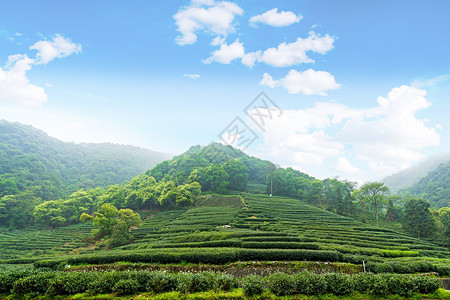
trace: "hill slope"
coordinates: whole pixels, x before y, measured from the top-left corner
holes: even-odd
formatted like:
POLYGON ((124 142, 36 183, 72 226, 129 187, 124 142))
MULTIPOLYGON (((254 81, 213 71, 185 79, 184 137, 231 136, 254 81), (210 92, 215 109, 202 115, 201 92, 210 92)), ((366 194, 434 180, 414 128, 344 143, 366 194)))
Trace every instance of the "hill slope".
POLYGON ((450 160, 446 163, 442 163, 435 169, 429 172, 426 176, 421 179, 415 184, 408 188, 400 190, 400 193, 411 194, 420 197, 429 201, 434 208, 450 207, 450 160))
POLYGON ((45 257, 54 259, 39 264, 50 266, 67 263, 73 266, 79 264, 102 264, 120 261, 162 263, 176 263, 183 262, 219 264, 236 261, 253 261, 304 260, 334 262, 350 262, 360 264, 364 260, 368 269, 375 272, 393 271, 403 273, 437 271, 444 275, 449 273, 450 252, 446 249, 418 239, 387 229, 376 228, 336 214, 308 205, 301 200, 283 197, 271 197, 264 195, 253 195, 244 193, 239 195, 210 195, 202 196, 194 207, 159 211, 149 211, 141 213, 144 222, 142 227, 131 231, 135 237, 134 243, 110 250, 96 249, 94 254, 92 248, 85 247, 80 241, 83 236, 87 236, 88 231, 84 224, 43 231, 16 231, 0 234, 0 258, 5 263, 20 263, 37 261, 45 257), (65 236, 60 240, 54 240, 50 243, 35 242, 38 240, 49 240, 52 236, 65 236), (21 260, 5 261, 12 258, 26 258, 21 260))
POLYGON ((441 163, 447 163, 450 159, 450 152, 445 154, 437 155, 429 158, 429 159, 412 167, 399 172, 387 177, 382 180, 385 184, 385 185, 389 187, 391 192, 395 193, 402 189, 405 189, 411 187, 417 183, 423 178, 431 171, 436 169, 441 163))
POLYGON ((0 197, 9 194, 13 191, 22 191, 31 186, 40 186, 42 191, 39 196, 44 200, 54 199, 65 196, 81 188, 91 188, 121 183, 125 180, 130 180, 135 176, 153 167, 158 163, 170 157, 170 155, 136 147, 105 143, 101 144, 83 144, 67 143, 51 137, 42 131, 27 125, 0 120, 0 197))

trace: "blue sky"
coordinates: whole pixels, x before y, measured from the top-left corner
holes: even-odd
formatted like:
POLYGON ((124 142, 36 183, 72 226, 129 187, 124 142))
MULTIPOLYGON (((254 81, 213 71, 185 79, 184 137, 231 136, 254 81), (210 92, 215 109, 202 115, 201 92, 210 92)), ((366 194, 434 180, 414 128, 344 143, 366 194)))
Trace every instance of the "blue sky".
POLYGON ((181 153, 194 144, 205 145, 213 141, 231 142, 219 134, 238 116, 258 138, 244 150, 250 154, 301 170, 319 178, 336 176, 359 181, 378 179, 418 162, 431 155, 450 151, 450 127, 449 112, 450 78, 449 1, 211 1, 23 1, 2 1, 0 6, 0 119, 30 124, 64 141, 87 142, 110 142, 135 145, 166 152, 181 153), (264 128, 258 127, 243 111, 262 90, 282 112, 267 120, 264 128))

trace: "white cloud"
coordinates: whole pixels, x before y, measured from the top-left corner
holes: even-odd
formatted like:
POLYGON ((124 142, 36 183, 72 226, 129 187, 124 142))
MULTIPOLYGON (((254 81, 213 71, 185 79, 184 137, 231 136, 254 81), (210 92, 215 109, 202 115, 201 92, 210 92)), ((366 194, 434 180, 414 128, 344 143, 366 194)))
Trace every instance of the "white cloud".
POLYGON ((192 79, 199 79, 200 77, 200 75, 198 74, 185 74, 182 76, 192 79))
POLYGON ((356 174, 361 173, 361 170, 354 166, 349 162, 347 158, 343 157, 338 157, 335 166, 336 170, 340 171, 344 173, 356 174))
POLYGON ((24 54, 17 54, 9 56, 7 63, 3 68, 0 68, 0 101, 11 102, 16 102, 22 104, 34 106, 41 105, 47 101, 47 97, 44 88, 30 83, 26 73, 31 69, 33 65, 45 64, 56 58, 64 57, 81 51, 81 45, 72 43, 69 39, 64 38, 57 34, 52 41, 39 41, 29 48, 38 51, 35 58, 33 59, 24 54))
POLYGON ((241 60, 242 64, 250 68, 252 68, 260 58, 261 56, 261 51, 258 50, 258 51, 245 54, 242 58, 241 60))
POLYGON ((16 31, 15 36, 22 36, 24 34, 17 32, 16 31))
POLYGON ((428 147, 438 146, 440 142, 440 136, 433 127, 427 127, 425 120, 419 119, 416 115, 418 111, 428 107, 432 104, 425 98, 426 91, 407 86, 401 86, 391 90, 386 97, 379 97, 375 106, 365 109, 353 109, 342 104, 325 102, 317 103, 311 108, 299 110, 284 110, 282 116, 271 121, 262 133, 264 137, 264 142, 259 151, 264 158, 288 165, 296 165, 311 174, 316 176, 319 169, 328 168, 325 161, 334 160, 333 167, 345 175, 352 174, 359 174, 364 180, 381 178, 421 160, 424 156, 421 151, 428 147))
POLYGON ((334 90, 342 86, 336 82, 334 76, 327 72, 323 71, 316 71, 311 69, 301 72, 291 69, 285 77, 275 81, 268 73, 264 73, 263 78, 260 82, 261 85, 265 85, 273 88, 277 86, 281 86, 288 90, 289 93, 294 94, 301 93, 307 95, 320 95, 325 96, 327 95, 326 91, 330 90, 334 90))
POLYGON ((224 64, 228 64, 232 62, 233 60, 244 57, 245 51, 245 50, 242 43, 239 42, 239 39, 236 39, 233 43, 229 45, 225 43, 222 44, 219 50, 215 50, 211 55, 210 57, 202 61, 205 62, 203 63, 209 64, 215 61, 224 64))
POLYGON ((17 54, 9 56, 8 61, 5 67, 0 69, 0 101, 12 101, 27 105, 39 105, 47 101, 47 96, 45 93, 44 88, 31 84, 26 76, 26 72, 30 70, 34 61, 25 55, 17 54))
POLYGON ((302 15, 297 15, 290 11, 280 11, 278 14, 278 8, 274 8, 260 15, 257 15, 250 18, 249 22, 251 26, 256 27, 258 23, 261 23, 276 27, 282 27, 291 25, 298 22, 302 19, 302 15))
POLYGON ((181 35, 176 37, 176 42, 180 45, 192 44, 196 42, 197 38, 196 32, 202 31, 219 36, 225 36, 235 31, 233 23, 235 16, 243 14, 243 10, 236 4, 231 2, 223 1, 218 2, 205 0, 201 1, 197 0, 198 1, 192 1, 190 5, 182 8, 174 15, 175 22, 181 35))
POLYGON ((36 55, 35 64, 46 64, 56 58, 60 58, 72 55, 73 53, 77 54, 81 52, 82 48, 81 44, 72 43, 69 38, 65 38, 58 34, 56 34, 51 41, 43 40, 45 41, 39 41, 30 47, 31 50, 37 50, 38 52, 36 55))
POLYGON ((277 48, 269 48, 257 56, 257 61, 275 67, 284 67, 306 63, 314 63, 314 60, 305 53, 309 52, 313 52, 321 54, 325 54, 333 48, 334 38, 328 35, 322 36, 311 31, 306 39, 299 38, 293 43, 280 43, 277 48))

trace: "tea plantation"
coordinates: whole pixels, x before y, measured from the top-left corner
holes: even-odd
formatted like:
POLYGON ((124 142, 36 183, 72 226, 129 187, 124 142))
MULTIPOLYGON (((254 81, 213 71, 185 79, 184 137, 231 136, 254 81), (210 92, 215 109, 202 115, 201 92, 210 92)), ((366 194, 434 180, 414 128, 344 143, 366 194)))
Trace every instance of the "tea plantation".
MULTIPOLYGON (((409 297, 414 292, 435 293, 439 284, 431 277, 375 275, 371 273, 432 273, 444 277, 450 275, 450 251, 431 243, 388 229, 374 227, 306 204, 298 199, 241 193, 237 195, 204 195, 194 207, 169 210, 140 212, 143 222, 141 227, 132 231, 134 243, 109 250, 87 243, 91 228, 86 223, 49 230, 29 230, 5 231, 0 234, 0 262, 4 269, 15 264, 34 264, 35 270, 57 270, 69 265, 73 272, 49 271, 4 271, 0 277, 9 278, 10 290, 31 290, 37 285, 44 286, 37 294, 53 294, 63 288, 65 294, 106 292, 123 294, 139 292, 166 293, 198 292, 192 286, 204 281, 204 287, 199 290, 221 290, 220 285, 225 283, 227 291, 240 287, 241 298, 267 292, 275 295, 309 294, 305 289, 308 284, 299 282, 318 281, 315 294, 330 293, 336 295, 344 295, 359 291, 368 295, 379 295, 398 294, 409 297), (235 269, 237 262, 253 264, 258 261, 265 262, 286 262, 306 261, 301 267, 282 274, 268 264, 264 264, 264 271, 257 276, 226 274, 228 266, 235 269), (197 278, 191 278, 192 273, 171 273, 169 265, 190 263, 217 271, 218 264, 224 266, 219 273, 204 274, 197 278), (373 275, 361 277, 332 273, 318 274, 332 269, 312 268, 308 261, 324 264, 346 263, 348 267, 340 268, 344 273, 354 273, 364 268, 373 275), (86 265, 110 265, 118 262, 126 265, 136 273, 96 274, 86 265), (103 289, 102 284, 91 286, 89 276, 111 277, 118 276, 114 282, 103 289), (167 282, 171 289, 160 291, 149 288, 149 277, 167 282), (135 265, 144 270, 151 265, 161 265, 157 274, 149 271, 136 271, 135 265), (85 287, 72 290, 60 285, 71 284, 71 279, 77 282, 74 286, 83 286, 80 282, 86 282, 85 287), (399 285, 405 287, 409 292, 395 290, 399 285), (143 275, 132 275, 140 272, 148 272, 143 275), (297 273, 310 270, 315 273, 297 273), (381 291, 372 286, 384 287, 381 291)), ((8 288, 2 286, 3 293, 7 293, 8 288)))

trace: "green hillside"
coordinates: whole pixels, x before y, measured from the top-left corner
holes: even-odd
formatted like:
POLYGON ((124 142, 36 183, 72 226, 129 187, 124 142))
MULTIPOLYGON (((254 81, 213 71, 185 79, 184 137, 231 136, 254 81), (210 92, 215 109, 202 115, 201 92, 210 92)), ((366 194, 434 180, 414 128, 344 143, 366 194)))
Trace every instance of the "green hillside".
POLYGON ((427 240, 415 238, 400 230, 398 197, 389 197, 384 183, 368 183, 358 190, 352 182, 331 179, 319 180, 290 168, 278 168, 272 163, 255 158, 228 146, 213 144, 206 147, 195 146, 183 154, 161 163, 121 185, 111 185, 105 188, 81 189, 64 198, 40 203, 28 214, 36 226, 16 231, 0 226, 0 281, 0 294, 28 295, 69 295, 84 293, 75 297, 93 296, 107 292, 106 298, 113 298, 120 294, 147 292, 150 298, 165 292, 161 297, 177 300, 192 292, 226 293, 220 296, 207 294, 197 297, 249 299, 249 290, 259 286, 258 295, 267 287, 271 293, 268 298, 275 299, 279 296, 296 294, 317 295, 328 293, 335 295, 353 295, 358 290, 361 299, 377 296, 396 295, 411 296, 415 293, 438 293, 439 282, 433 277, 401 274, 432 273, 442 277, 450 275, 450 250, 439 245, 446 245, 447 213, 433 217, 427 203, 417 199, 407 207, 412 212, 404 217, 416 223, 414 236, 425 236, 427 240), (426 226, 434 227, 438 220, 441 228, 426 237, 420 229, 426 226), (425 210, 417 212, 412 204, 425 205, 425 210), (385 227, 374 226, 379 220, 385 227), (389 199, 389 206, 382 206, 389 199))
POLYGON ((450 207, 450 161, 440 164, 437 168, 429 172, 426 176, 421 179, 415 184, 406 189, 402 189, 399 193, 404 194, 411 194, 415 196, 421 197, 430 201, 432 207, 437 208, 446 207, 450 207))
POLYGON ((79 189, 89 189, 121 183, 126 180, 130 180, 137 175, 153 167, 158 163, 170 157, 169 155, 131 146, 108 144, 84 144, 66 143, 51 137, 42 131, 26 125, 0 120, 0 226, 19 228, 30 226, 33 222, 31 215, 35 206, 45 201, 66 198, 79 189))
MULTIPOLYGON (((136 147, 106 143, 102 144, 84 144, 67 143, 51 137, 42 131, 27 125, 0 120, 0 182, 7 180, 13 180, 19 192, 30 186, 39 185, 43 188, 42 200, 48 200, 72 193, 81 188, 92 188, 114 184, 118 184, 152 168, 158 163, 170 157, 170 155, 136 147), (46 187, 50 191, 45 191, 46 187)), ((0 183, 0 195, 5 195, 7 192, 0 183)))
POLYGON ((196 263, 227 263, 237 261, 262 260, 308 260, 330 262, 347 262, 359 264, 364 260, 371 271, 378 272, 387 271, 405 273, 436 271, 446 275, 450 270, 450 250, 391 230, 366 225, 350 218, 337 215, 309 205, 300 200, 282 197, 272 197, 261 195, 244 194, 227 196, 213 195, 202 196, 194 207, 161 211, 152 211, 142 212, 143 223, 142 227, 131 231, 135 238, 134 243, 110 250, 95 249, 87 246, 82 239, 89 234, 84 224, 41 231, 37 230, 5 232, 0 235, 0 251, 3 262, 24 262, 21 258, 26 258, 25 262, 31 262, 58 255, 48 263, 44 261, 39 265, 52 266, 56 264, 67 263, 71 265, 113 263, 119 261, 155 263, 176 263, 182 261, 196 263), (55 240, 50 237, 65 236, 55 240), (14 258, 19 260, 5 261, 14 258))
POLYGON ((450 161, 450 154, 446 153, 447 154, 442 154, 433 156, 428 159, 427 160, 409 168, 401 171, 385 178, 382 181, 390 188, 391 192, 395 193, 403 189, 407 189, 416 185, 422 178, 426 177, 428 173, 434 170, 441 164, 450 161))

